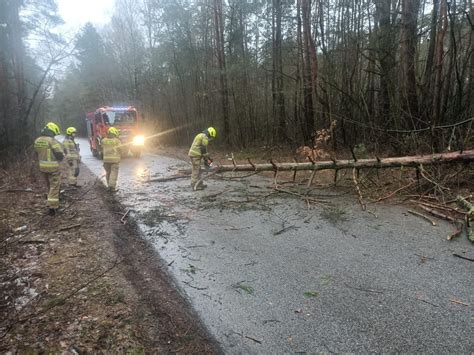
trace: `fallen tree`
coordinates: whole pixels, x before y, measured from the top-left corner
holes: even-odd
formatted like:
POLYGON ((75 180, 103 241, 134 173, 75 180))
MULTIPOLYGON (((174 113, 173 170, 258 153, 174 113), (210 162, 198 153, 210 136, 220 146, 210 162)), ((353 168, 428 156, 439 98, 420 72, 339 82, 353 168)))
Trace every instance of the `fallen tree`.
POLYGON ((215 168, 218 172, 246 172, 253 171, 257 172, 266 171, 289 171, 312 170, 314 171, 332 169, 336 170, 345 169, 382 168, 407 167, 415 167, 456 162, 474 162, 474 149, 462 152, 455 152, 426 155, 387 158, 340 160, 333 159, 329 161, 312 161, 300 163, 274 163, 276 162, 254 164, 249 159, 247 164, 237 164, 234 160, 234 165, 222 165, 215 168))

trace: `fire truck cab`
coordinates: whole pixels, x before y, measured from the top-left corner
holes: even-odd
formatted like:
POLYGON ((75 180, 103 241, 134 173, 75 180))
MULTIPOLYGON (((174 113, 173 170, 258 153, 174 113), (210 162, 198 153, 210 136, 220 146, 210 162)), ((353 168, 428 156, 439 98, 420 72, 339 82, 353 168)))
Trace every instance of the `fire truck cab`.
POLYGON ((107 137, 107 132, 110 127, 114 127, 120 130, 120 139, 122 143, 122 155, 125 156, 131 155, 136 158, 140 157, 144 144, 144 137, 140 132, 140 120, 136 108, 131 106, 125 107, 112 107, 107 106, 98 108, 95 112, 87 112, 86 121, 87 129, 90 147, 92 154, 100 159, 103 159, 102 139, 107 137))

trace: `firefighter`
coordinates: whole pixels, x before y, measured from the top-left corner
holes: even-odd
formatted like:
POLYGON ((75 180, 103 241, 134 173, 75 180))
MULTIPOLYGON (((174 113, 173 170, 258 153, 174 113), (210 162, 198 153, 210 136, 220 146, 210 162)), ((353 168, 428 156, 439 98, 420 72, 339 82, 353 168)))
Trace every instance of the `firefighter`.
POLYGON ((48 188, 47 203, 49 210, 49 215, 55 215, 59 205, 60 182, 61 178, 60 167, 59 162, 63 160, 64 156, 62 146, 54 137, 60 134, 59 126, 52 122, 48 122, 41 132, 41 136, 36 139, 34 143, 34 146, 38 156, 40 172, 44 175, 48 188))
POLYGON ((68 182, 70 186, 79 187, 77 184, 77 178, 79 174, 79 170, 80 156, 79 151, 78 144, 75 143, 75 138, 76 130, 73 126, 66 129, 66 136, 63 142, 64 153, 65 153, 68 165, 68 182))
POLYGON ((206 167, 208 170, 212 165, 212 160, 209 156, 207 149, 208 143, 212 140, 216 138, 217 133, 214 127, 210 127, 202 132, 196 135, 189 151, 187 155, 191 158, 192 165, 191 186, 196 189, 202 189, 206 187, 202 182, 199 185, 195 186, 200 179, 201 171, 201 161, 203 160, 206 167))
POLYGON ((118 137, 120 133, 118 129, 114 127, 110 127, 108 130, 108 137, 102 140, 104 168, 106 172, 106 178, 107 184, 109 191, 115 192, 117 191, 116 186, 120 161, 121 157, 121 143, 118 137))

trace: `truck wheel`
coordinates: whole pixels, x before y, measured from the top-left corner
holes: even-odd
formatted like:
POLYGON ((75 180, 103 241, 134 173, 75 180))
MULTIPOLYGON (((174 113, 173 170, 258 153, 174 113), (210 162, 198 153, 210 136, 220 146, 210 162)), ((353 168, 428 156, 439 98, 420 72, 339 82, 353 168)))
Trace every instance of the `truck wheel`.
POLYGON ((98 155, 97 150, 96 149, 92 149, 91 147, 91 150, 93 157, 97 157, 98 155))
POLYGON ((98 158, 101 160, 103 160, 103 151, 99 146, 98 153, 98 158))

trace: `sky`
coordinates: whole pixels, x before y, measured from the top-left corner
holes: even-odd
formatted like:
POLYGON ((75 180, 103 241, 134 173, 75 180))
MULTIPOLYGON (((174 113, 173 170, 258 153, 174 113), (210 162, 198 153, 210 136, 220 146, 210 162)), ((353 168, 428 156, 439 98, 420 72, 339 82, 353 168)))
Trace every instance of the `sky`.
POLYGON ((113 11, 114 0, 57 0, 59 14, 65 22, 61 29, 66 32, 76 32, 88 22, 93 23, 96 27, 100 27, 109 21, 113 11))

